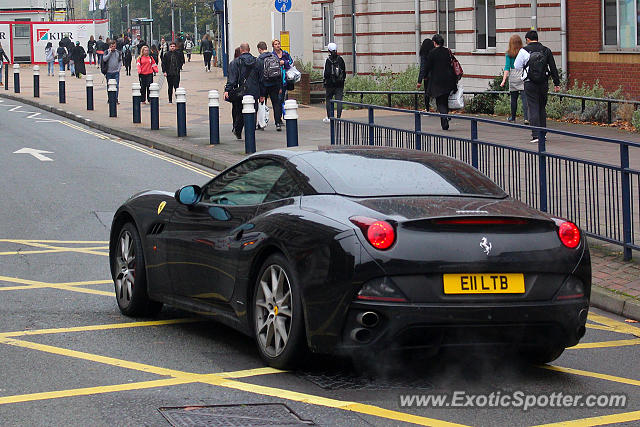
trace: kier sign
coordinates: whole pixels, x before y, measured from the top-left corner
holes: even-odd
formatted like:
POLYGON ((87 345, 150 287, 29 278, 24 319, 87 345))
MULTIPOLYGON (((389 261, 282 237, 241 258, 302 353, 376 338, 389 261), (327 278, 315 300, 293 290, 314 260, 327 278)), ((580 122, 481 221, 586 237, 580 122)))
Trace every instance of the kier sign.
POLYGON ((44 29, 37 29, 37 41, 60 41, 65 37, 69 37, 73 41, 73 32, 58 32, 52 31, 48 28, 44 29))

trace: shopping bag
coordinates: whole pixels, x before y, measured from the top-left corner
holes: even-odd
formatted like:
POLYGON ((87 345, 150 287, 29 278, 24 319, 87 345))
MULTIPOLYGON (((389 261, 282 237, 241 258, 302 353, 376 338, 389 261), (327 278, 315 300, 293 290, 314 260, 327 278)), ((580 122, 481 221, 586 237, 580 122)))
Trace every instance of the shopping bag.
POLYGON ((286 80, 289 82, 298 83, 301 79, 301 73, 295 66, 291 66, 286 72, 286 80))
POLYGON ((464 108, 464 95, 463 88, 462 84, 458 83, 457 90, 449 95, 448 100, 448 105, 449 109, 460 109, 464 108))
POLYGON ((269 108, 266 104, 266 101, 259 103, 258 107, 257 118, 257 124, 259 128, 263 129, 267 127, 269 120, 269 108))

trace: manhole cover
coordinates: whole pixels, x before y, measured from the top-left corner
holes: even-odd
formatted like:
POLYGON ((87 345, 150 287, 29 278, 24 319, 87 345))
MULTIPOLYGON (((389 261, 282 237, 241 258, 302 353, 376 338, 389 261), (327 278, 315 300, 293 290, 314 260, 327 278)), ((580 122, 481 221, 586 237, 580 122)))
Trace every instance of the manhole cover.
POLYGON ((371 378, 358 376, 353 373, 345 372, 310 372, 298 371, 296 375, 301 378, 311 382, 324 389, 331 390, 379 390, 402 389, 433 389, 433 385, 427 381, 423 379, 396 377, 398 378, 371 378))
POLYGON ((170 424, 177 427, 218 426, 305 426, 316 425, 312 422, 302 419, 284 404, 240 404, 236 405, 223 405, 180 407, 165 407, 158 409, 170 424))

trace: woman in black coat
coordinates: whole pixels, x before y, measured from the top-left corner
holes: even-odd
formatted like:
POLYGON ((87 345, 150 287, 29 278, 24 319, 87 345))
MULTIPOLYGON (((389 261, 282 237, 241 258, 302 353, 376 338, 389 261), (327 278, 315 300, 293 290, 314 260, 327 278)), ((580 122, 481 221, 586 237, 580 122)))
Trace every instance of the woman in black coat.
MULTIPOLYGON (((425 66, 425 73, 429 76, 427 92, 436 99, 436 103, 437 111, 442 114, 448 114, 448 97, 450 93, 457 90, 457 80, 451 65, 451 56, 448 48, 444 47, 444 40, 441 35, 437 34, 433 37, 435 48, 428 54, 425 66)), ((441 124, 443 130, 449 130, 449 119, 442 117, 441 124)))
POLYGON ((428 91, 428 79, 429 77, 426 71, 426 66, 428 54, 434 49, 434 44, 432 40, 427 37, 423 42, 420 49, 419 53, 420 59, 420 69, 418 79, 417 87, 419 90, 422 86, 424 88, 425 106, 426 111, 430 111, 430 95, 428 91))
POLYGON ((78 78, 86 74, 85 62, 86 54, 84 48, 80 44, 80 42, 76 42, 76 46, 72 49, 71 54, 71 58, 74 62, 75 70, 75 76, 78 78))

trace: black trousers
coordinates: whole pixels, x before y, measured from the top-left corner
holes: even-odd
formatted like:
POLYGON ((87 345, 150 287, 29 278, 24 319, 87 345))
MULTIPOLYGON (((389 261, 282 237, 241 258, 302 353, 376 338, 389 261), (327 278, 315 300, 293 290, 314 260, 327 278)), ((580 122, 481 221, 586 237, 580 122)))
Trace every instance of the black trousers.
POLYGON ((178 88, 180 83, 180 74, 176 75, 167 75, 166 77, 168 93, 168 99, 171 103, 172 99, 174 90, 178 88))
MULTIPOLYGON (((333 98, 342 102, 343 98, 343 87, 326 87, 326 93, 325 98, 327 114, 328 118, 330 114, 330 103, 329 101, 333 98)), ((337 118, 341 118, 342 110, 342 103, 337 104, 337 108, 336 115, 337 118)))
POLYGON ((266 86, 265 88, 268 97, 271 101, 275 122, 277 124, 282 124, 282 105, 280 101, 280 93, 281 85, 275 85, 273 86, 266 86))
POLYGON ((511 102, 510 106, 511 110, 511 118, 514 119, 516 118, 518 103, 518 98, 521 94, 522 100, 524 120, 528 120, 528 105, 526 95, 524 91, 511 91, 510 94, 511 98, 511 102))
POLYGON ((141 102, 145 102, 148 98, 149 92, 149 87, 152 82, 153 84, 153 74, 141 74, 140 76, 139 74, 139 79, 141 87, 141 102))
POLYGON ((131 65, 132 59, 130 58, 124 60, 124 66, 126 71, 126 75, 131 75, 131 65))
MULTIPOLYGON (((529 81, 525 81, 525 90, 526 100, 528 104, 528 112, 530 124, 532 126, 543 127, 547 127, 547 121, 546 108, 548 97, 548 83, 538 84, 529 81)), ((538 131, 532 129, 532 138, 538 138, 539 136, 538 131)))
MULTIPOLYGON (((438 113, 443 114, 449 114, 448 101, 448 93, 437 97, 435 97, 436 102, 436 106, 438 113)), ((449 119, 445 117, 441 117, 441 126, 443 130, 449 130, 449 119)))
POLYGON ((425 107, 426 111, 429 111, 430 109, 430 102, 431 98, 427 90, 427 84, 425 80, 424 87, 424 95, 425 107))
POLYGON ((204 59, 204 63, 206 67, 210 70, 211 68, 211 64, 212 52, 204 52, 203 55, 204 59))
MULTIPOLYGON (((232 109, 233 127, 235 135, 240 135, 244 127, 244 117, 242 113, 243 106, 242 101, 243 100, 239 100, 232 103, 232 109)), ((256 99, 254 108, 257 113, 258 103, 258 99, 256 99)))

